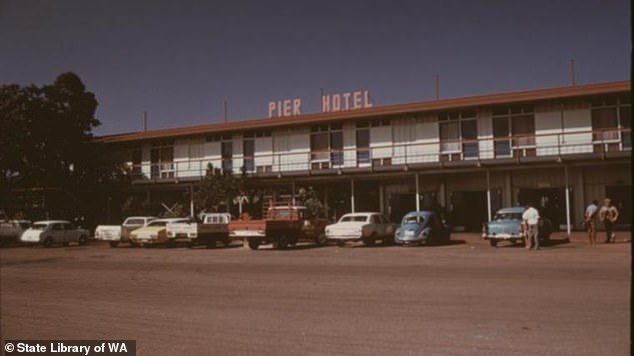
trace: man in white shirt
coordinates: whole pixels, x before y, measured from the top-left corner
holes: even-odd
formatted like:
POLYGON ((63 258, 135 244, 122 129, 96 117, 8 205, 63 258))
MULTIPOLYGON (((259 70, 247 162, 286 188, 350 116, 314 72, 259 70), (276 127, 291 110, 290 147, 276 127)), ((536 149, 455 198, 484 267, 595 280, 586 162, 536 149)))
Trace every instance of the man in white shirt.
POLYGON ((526 209, 522 215, 522 220, 526 227, 526 248, 530 250, 531 246, 536 250, 540 249, 538 237, 538 233, 539 213, 530 203, 525 205, 526 209))
POLYGON ((587 206, 585 213, 584 222, 585 220, 585 226, 588 233, 590 245, 596 245, 596 218, 598 214, 599 209, 597 200, 593 200, 591 204, 587 206))

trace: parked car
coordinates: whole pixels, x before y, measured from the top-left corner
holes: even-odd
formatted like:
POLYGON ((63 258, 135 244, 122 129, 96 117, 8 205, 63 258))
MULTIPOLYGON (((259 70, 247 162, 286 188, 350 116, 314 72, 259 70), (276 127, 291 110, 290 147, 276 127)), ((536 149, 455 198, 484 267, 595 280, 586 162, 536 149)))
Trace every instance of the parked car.
POLYGON ((24 220, 5 220, 0 222, 0 245, 9 244, 13 243, 18 242, 22 233, 30 227, 32 221, 24 220))
POLYGON ((322 218, 310 217, 305 206, 281 205, 276 206, 272 204, 266 210, 263 219, 248 219, 232 220, 229 224, 229 236, 233 239, 244 239, 250 248, 254 250, 263 244, 272 243, 274 248, 281 249, 285 249, 301 241, 313 242, 317 245, 323 245, 326 241, 324 233, 324 228, 329 220, 322 218))
POLYGON ((51 246, 55 243, 60 243, 67 245, 72 242, 83 245, 87 242, 89 234, 88 230, 82 228, 78 228, 68 221, 62 220, 48 220, 46 221, 38 221, 32 224, 33 225, 23 233, 19 239, 23 242, 31 244, 42 244, 47 247, 51 246))
POLYGON ((362 241, 366 245, 374 245, 377 240, 382 240, 383 244, 387 245, 393 243, 395 231, 398 225, 390 222, 382 214, 374 212, 364 212, 360 213, 351 213, 343 215, 337 223, 326 226, 325 234, 328 241, 335 241, 339 246, 343 246, 346 241, 362 241))
POLYGON ((152 221, 145 226, 134 230, 130 232, 130 239, 132 246, 162 243, 168 243, 169 241, 166 230, 169 223, 177 223, 190 222, 191 218, 168 218, 164 219, 157 219, 152 221))
POLYGON ((181 222, 169 223, 167 226, 167 237, 173 241, 183 241, 187 242, 192 246, 198 244, 203 244, 210 248, 216 247, 217 242, 222 242, 225 246, 229 246, 230 242, 228 229, 228 225, 231 220, 231 214, 227 213, 206 213, 201 215, 201 221, 196 221, 192 219, 190 222, 181 222))
POLYGON ((111 247, 117 247, 122 242, 129 242, 132 244, 129 237, 131 231, 147 225, 150 222, 156 219, 156 217, 146 216, 133 216, 125 219, 122 225, 99 225, 95 230, 95 239, 97 240, 108 241, 111 247))
MULTIPOLYGON (((511 207, 498 210, 490 222, 484 224, 483 229, 482 236, 485 240, 489 240, 490 245, 494 247, 501 241, 508 241, 512 243, 524 243, 524 238, 522 232, 522 215, 525 211, 525 207, 511 207)), ((540 243, 547 244, 550 240, 550 236, 553 230, 552 223, 549 219, 540 217, 538 228, 538 236, 540 243)))
POLYGON ((436 212, 422 210, 424 211, 414 211, 410 212, 403 217, 400 227, 396 231, 394 237, 395 243, 401 245, 426 244, 435 244, 449 241, 450 237, 450 228, 442 221, 436 212))

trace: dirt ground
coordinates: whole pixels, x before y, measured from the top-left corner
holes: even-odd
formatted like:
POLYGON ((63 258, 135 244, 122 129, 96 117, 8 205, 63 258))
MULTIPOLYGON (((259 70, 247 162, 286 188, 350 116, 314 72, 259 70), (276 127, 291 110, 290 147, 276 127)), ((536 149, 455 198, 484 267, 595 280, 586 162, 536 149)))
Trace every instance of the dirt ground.
POLYGON ((306 244, 283 252, 264 248, 255 252, 236 244, 228 248, 111 248, 95 241, 85 246, 53 247, 17 247, 0 249, 0 278, 1 335, 3 339, 137 339, 137 355, 293 354, 400 355, 427 354, 476 355, 630 355, 630 310, 631 246, 629 233, 619 233, 615 244, 587 245, 584 233, 574 233, 569 243, 558 232, 556 244, 535 252, 505 244, 493 249, 476 234, 453 234, 451 244, 440 246, 406 247, 366 247, 359 245, 315 247, 306 244))

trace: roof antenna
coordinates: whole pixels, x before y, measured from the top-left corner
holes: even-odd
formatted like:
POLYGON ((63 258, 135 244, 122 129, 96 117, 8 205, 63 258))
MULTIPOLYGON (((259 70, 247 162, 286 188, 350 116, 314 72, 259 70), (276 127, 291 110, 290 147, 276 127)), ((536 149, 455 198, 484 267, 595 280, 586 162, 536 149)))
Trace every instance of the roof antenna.
POLYGON ((576 85, 575 76, 575 61, 576 60, 572 59, 570 61, 570 75, 571 85, 574 87, 576 85))
POLYGON ((440 87, 439 76, 437 73, 435 76, 435 96, 436 100, 439 100, 439 93, 440 87))

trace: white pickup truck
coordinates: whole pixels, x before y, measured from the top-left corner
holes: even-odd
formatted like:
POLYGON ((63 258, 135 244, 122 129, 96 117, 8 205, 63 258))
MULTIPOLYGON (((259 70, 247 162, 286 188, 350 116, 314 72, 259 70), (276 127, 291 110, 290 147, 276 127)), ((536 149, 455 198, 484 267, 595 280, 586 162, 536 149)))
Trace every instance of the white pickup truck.
POLYGON ((201 216, 201 222, 194 221, 188 222, 171 223, 167 225, 167 237, 172 242, 188 242, 191 246, 199 244, 203 244, 210 248, 216 247, 217 242, 221 242, 227 247, 230 243, 228 229, 228 225, 231 220, 231 215, 228 213, 206 213, 201 216))
POLYGON ((134 216, 126 218, 122 225, 99 225, 95 231, 95 239, 97 240, 108 241, 111 247, 117 247, 120 242, 129 242, 132 246, 133 244, 129 237, 130 232, 138 228, 146 226, 150 222, 156 219, 156 217, 146 216, 134 216))

